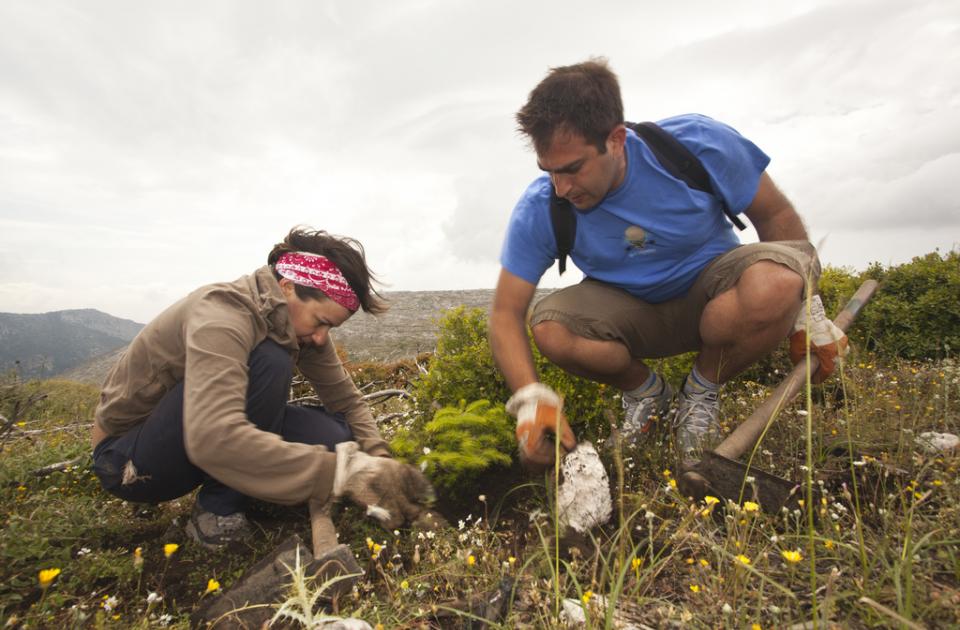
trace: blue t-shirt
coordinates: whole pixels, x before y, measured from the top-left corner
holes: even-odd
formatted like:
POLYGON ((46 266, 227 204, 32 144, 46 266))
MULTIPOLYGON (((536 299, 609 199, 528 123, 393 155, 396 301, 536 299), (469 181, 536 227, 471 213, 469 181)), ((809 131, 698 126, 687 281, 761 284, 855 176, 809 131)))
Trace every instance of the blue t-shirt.
MULTIPOLYGON (((624 289, 647 302, 659 303, 684 294, 709 262, 740 243, 716 196, 689 188, 684 182, 670 175, 633 131, 628 129, 626 142, 627 172, 623 182, 595 207, 585 211, 578 210, 576 236, 570 258, 586 276, 624 289)), ((760 178, 769 162, 769 157, 731 127, 696 113, 665 119, 657 123, 699 157, 709 175, 716 194, 724 200, 731 211, 738 214, 749 206, 758 188, 760 178)), ((512 212, 501 254, 501 265, 509 272, 535 285, 559 255, 548 208, 552 186, 549 174, 543 174, 528 187, 512 212)))

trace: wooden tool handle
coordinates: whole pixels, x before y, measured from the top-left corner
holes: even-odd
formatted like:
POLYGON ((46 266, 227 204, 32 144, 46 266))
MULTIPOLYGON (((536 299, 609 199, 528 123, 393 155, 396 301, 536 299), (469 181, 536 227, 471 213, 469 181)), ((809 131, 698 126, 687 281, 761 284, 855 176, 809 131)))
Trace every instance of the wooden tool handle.
MULTIPOLYGON (((807 364, 805 360, 798 363, 784 380, 764 402, 719 445, 713 450, 717 454, 730 459, 737 459, 756 442, 769 423, 773 421, 781 410, 799 393, 806 382, 807 364)), ((862 308, 870 299, 876 291, 878 284, 876 280, 867 280, 860 287, 833 322, 844 333, 862 308)), ((819 358, 810 352, 809 357, 811 375, 819 368, 819 358)))
POLYGON ((311 500, 309 503, 309 507, 314 558, 319 558, 337 546, 337 534, 330 513, 332 502, 328 501, 321 504, 311 500))

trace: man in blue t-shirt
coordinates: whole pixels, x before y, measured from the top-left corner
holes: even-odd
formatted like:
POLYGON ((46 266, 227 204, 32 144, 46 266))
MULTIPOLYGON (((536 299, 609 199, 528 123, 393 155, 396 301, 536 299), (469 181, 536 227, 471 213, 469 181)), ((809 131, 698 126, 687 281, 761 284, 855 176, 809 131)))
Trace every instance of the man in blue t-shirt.
MULTIPOLYGON (((703 162, 715 194, 695 190, 669 173, 640 138, 625 126, 618 80, 602 59, 553 69, 534 90, 517 116, 520 130, 531 139, 542 175, 527 188, 512 213, 501 255, 502 267, 491 312, 490 338, 495 360, 513 393, 506 408, 518 418, 517 435, 522 458, 530 464, 549 464, 555 451, 547 436, 559 427, 561 443, 569 450, 577 443, 563 416, 560 396, 538 381, 526 333, 526 316, 540 278, 559 255, 550 212, 551 191, 570 202, 576 212, 577 226, 570 257, 586 277, 580 284, 557 291, 537 303, 530 318, 534 340, 543 355, 568 372, 622 389, 624 435, 633 442, 641 438, 658 418, 665 417, 675 395, 670 386, 643 361, 698 350, 698 356, 679 393, 673 422, 677 445, 685 456, 718 435, 718 391, 721 384, 773 350, 794 327, 808 282, 815 284, 821 267, 799 216, 765 171, 770 159, 758 147, 728 126, 701 115, 680 115, 657 123, 703 162), (724 204, 735 214, 745 214, 755 226, 761 242, 742 246, 722 210, 724 204)), ((839 330, 828 330, 832 342, 814 350, 826 358, 846 341, 839 330)), ((826 359, 816 378, 822 380, 833 368, 826 359)))

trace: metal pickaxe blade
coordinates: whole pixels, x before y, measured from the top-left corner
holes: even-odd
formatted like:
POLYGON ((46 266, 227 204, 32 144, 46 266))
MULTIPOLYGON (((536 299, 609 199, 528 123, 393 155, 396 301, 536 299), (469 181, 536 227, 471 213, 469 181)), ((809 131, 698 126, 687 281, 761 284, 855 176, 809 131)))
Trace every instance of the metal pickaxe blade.
MULTIPOLYGON (((806 382, 808 364, 811 375, 819 368, 819 359, 811 352, 806 360, 799 362, 772 394, 742 423, 712 451, 705 452, 701 460, 683 464, 678 484, 683 495, 701 499, 708 494, 740 502, 745 498, 757 500, 765 510, 775 512, 788 502, 797 484, 751 467, 736 460, 753 446, 786 405, 801 391, 806 382), (748 476, 754 477, 752 484, 745 483, 748 476)), ((835 325, 845 332, 862 308, 875 293, 878 283, 874 280, 866 280, 834 320, 835 325)))

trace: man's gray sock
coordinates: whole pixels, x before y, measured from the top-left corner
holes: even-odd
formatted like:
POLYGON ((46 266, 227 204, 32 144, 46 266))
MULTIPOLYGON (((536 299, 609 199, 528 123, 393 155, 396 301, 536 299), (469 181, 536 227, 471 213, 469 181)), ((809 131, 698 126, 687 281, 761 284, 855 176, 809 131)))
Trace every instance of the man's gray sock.
POLYGON ((720 385, 711 381, 704 377, 694 364, 692 371, 685 380, 683 388, 684 393, 691 394, 700 394, 709 391, 715 392, 719 391, 720 385))
POLYGON ((659 394, 663 389, 664 383, 661 377, 655 372, 651 370, 647 380, 638 387, 631 390, 627 390, 623 392, 623 396, 629 396, 635 399, 645 398, 659 394))

